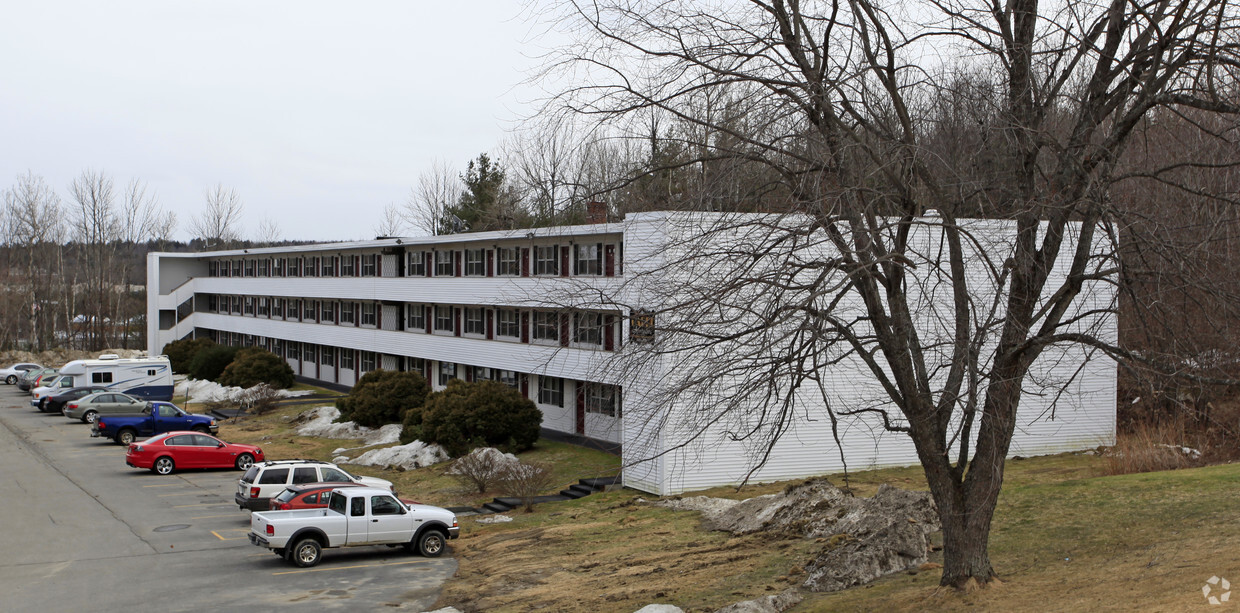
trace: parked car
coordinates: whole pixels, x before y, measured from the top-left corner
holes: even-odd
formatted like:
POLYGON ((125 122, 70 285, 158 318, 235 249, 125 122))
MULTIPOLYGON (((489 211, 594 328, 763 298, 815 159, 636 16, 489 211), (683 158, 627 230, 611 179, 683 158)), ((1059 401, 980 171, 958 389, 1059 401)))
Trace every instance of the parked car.
POLYGON ((108 388, 100 386, 92 386, 88 387, 78 387, 58 392, 54 395, 47 395, 42 398, 37 408, 41 412, 50 412, 61 413, 68 402, 80 399, 91 394, 108 391, 108 388))
POLYGON ((27 371, 24 375, 20 376, 16 384, 19 389, 23 391, 28 392, 32 389, 37 386, 38 382, 46 375, 54 375, 58 373, 58 369, 52 368, 42 368, 40 369, 34 369, 27 371))
POLYGON ((391 492, 379 487, 336 488, 330 492, 327 508, 252 513, 249 540, 254 545, 268 548, 297 566, 308 567, 318 564, 324 548, 347 547, 373 545, 403 546, 411 552, 416 551, 427 557, 438 557, 446 549, 447 541, 459 537, 459 525, 456 516, 446 509, 428 505, 404 505, 391 492))
POLYGON ((71 376, 66 376, 58 373, 50 376, 45 376, 31 389, 31 406, 37 408, 41 400, 48 395, 54 395, 61 392, 78 386, 74 384, 74 378, 71 376))
POLYGON ((179 469, 204 468, 234 468, 247 471, 257 461, 262 461, 264 457, 261 448, 251 445, 227 443, 210 435, 188 431, 176 431, 155 436, 145 441, 130 444, 126 453, 126 464, 132 467, 147 469, 158 474, 167 475, 179 469))
POLYGON ((0 376, 6 384, 12 385, 16 383, 20 377, 27 371, 35 369, 41 369, 45 367, 36 363, 16 363, 6 368, 0 369, 0 376))
POLYGON ((329 462, 303 459, 299 460, 281 460, 258 463, 251 467, 239 481, 235 500, 241 509, 265 510, 270 508, 270 499, 291 485, 324 482, 341 482, 356 483, 392 491, 393 487, 391 482, 379 478, 355 476, 329 462))
MULTIPOLYGON (((337 488, 358 487, 363 487, 360 483, 316 483, 296 485, 291 485, 272 499, 270 503, 270 510, 289 510, 323 508, 327 506, 330 491, 337 488)), ((419 504, 417 501, 403 498, 398 498, 407 505, 419 504)))
POLYGON ((132 414, 141 413, 147 406, 147 402, 119 392, 106 391, 91 394, 65 404, 62 413, 70 419, 78 419, 85 423, 94 423, 99 415, 114 414, 132 414))
POLYGON ((189 431, 216 434, 219 428, 217 421, 212 417, 205 415, 192 415, 171 403, 160 401, 152 401, 138 414, 100 415, 92 426, 91 436, 110 438, 119 444, 127 446, 138 438, 173 431, 189 431))

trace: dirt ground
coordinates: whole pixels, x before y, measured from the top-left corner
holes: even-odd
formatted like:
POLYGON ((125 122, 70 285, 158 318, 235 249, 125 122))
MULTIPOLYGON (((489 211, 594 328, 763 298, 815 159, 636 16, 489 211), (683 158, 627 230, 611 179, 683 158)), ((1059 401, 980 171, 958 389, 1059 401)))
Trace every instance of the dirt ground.
POLYGON ((58 348, 39 352, 33 352, 18 350, 12 350, 0 351, 0 365, 6 366, 20 362, 33 362, 52 368, 59 368, 71 360, 96 358, 100 355, 107 354, 116 354, 123 358, 128 358, 146 354, 145 350, 131 349, 105 349, 94 351, 63 349, 58 348))

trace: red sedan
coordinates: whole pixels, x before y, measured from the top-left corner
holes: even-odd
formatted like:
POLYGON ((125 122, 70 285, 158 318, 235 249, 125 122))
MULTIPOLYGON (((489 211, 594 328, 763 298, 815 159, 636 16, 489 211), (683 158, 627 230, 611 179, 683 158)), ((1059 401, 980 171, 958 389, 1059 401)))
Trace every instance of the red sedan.
POLYGON ((162 475, 170 474, 177 469, 204 468, 235 468, 246 471, 253 463, 265 460, 262 450, 257 446, 228 443, 209 435, 188 431, 176 431, 158 435, 141 442, 131 443, 126 451, 126 464, 135 468, 145 468, 162 475))
MULTIPOLYGON (((291 485, 271 500, 271 510, 283 510, 327 508, 327 498, 324 494, 338 488, 353 487, 358 487, 362 484, 347 482, 321 482, 315 483, 291 485)), ((419 504, 415 501, 401 498, 402 502, 409 504, 419 504)))

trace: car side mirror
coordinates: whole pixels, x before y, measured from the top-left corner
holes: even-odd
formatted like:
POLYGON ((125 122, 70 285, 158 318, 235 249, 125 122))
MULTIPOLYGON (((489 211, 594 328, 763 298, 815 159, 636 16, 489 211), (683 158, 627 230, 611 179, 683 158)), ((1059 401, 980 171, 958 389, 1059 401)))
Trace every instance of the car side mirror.
POLYGON ((222 448, 226 445, 224 443, 220 442, 215 446, 218 448, 222 448))

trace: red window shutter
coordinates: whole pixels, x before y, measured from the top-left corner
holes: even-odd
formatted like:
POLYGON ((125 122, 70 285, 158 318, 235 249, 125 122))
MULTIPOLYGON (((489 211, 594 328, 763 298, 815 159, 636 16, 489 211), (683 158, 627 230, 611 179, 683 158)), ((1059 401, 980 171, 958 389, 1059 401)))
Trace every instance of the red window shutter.
POLYGON ((433 260, 433 252, 427 251, 423 253, 424 275, 428 277, 432 276, 433 260))
POLYGON ((464 366, 464 380, 467 382, 473 382, 473 368, 469 366, 464 366))
POLYGON ((569 276, 570 250, 570 246, 560 246, 561 254, 560 276, 565 277, 569 276))
POLYGON ((518 375, 520 391, 523 397, 529 398, 529 389, 528 375, 522 373, 518 375))
POLYGON ((450 253, 453 261, 454 269, 454 277, 462 277, 462 268, 463 252, 454 251, 450 253))
POLYGON ((353 310, 354 316, 354 327, 360 327, 361 313, 361 308, 362 306, 360 302, 355 302, 353 310))
POLYGON ((462 326, 462 309, 458 307, 452 307, 452 311, 454 323, 454 335, 458 337, 461 336, 462 326))
POLYGON ((380 303, 375 305, 376 311, 376 328, 382 329, 382 304, 380 303))
POLYGON ((384 276, 383 275, 382 270, 382 265, 383 259, 381 255, 374 256, 376 259, 376 275, 380 277, 384 276))
POLYGON ((486 338, 491 341, 494 337, 494 311, 490 309, 486 309, 486 338))
POLYGON ((530 248, 521 248, 521 276, 526 277, 530 276, 530 248))
POLYGON ((523 311, 520 315, 520 320, 521 330, 520 334, 522 343, 529 343, 529 311, 523 311))
POLYGON ((424 316, 425 324, 425 333, 429 334, 432 333, 433 313, 432 306, 428 305, 424 307, 425 311, 425 318, 424 316))
POLYGON ((560 323, 560 345, 563 347, 568 347, 569 343, 570 317, 569 313, 559 313, 560 323))
POLYGON ((612 315, 605 315, 603 318, 604 330, 603 328, 604 338, 604 349, 608 351, 613 351, 615 343, 614 316, 612 315))
POLYGON ((613 277, 615 274, 615 246, 609 244, 604 246, 603 252, 604 256, 604 275, 608 277, 613 277))
POLYGON ((319 301, 313 301, 313 307, 315 314, 315 323, 321 323, 322 319, 322 312, 321 305, 319 301))
POLYGON ((584 435, 585 431, 585 393, 586 383, 579 381, 574 382, 576 400, 575 407, 576 420, 575 429, 577 434, 584 435))
POLYGON ((487 249, 486 252, 486 277, 494 277, 494 258, 495 255, 494 250, 487 249))

